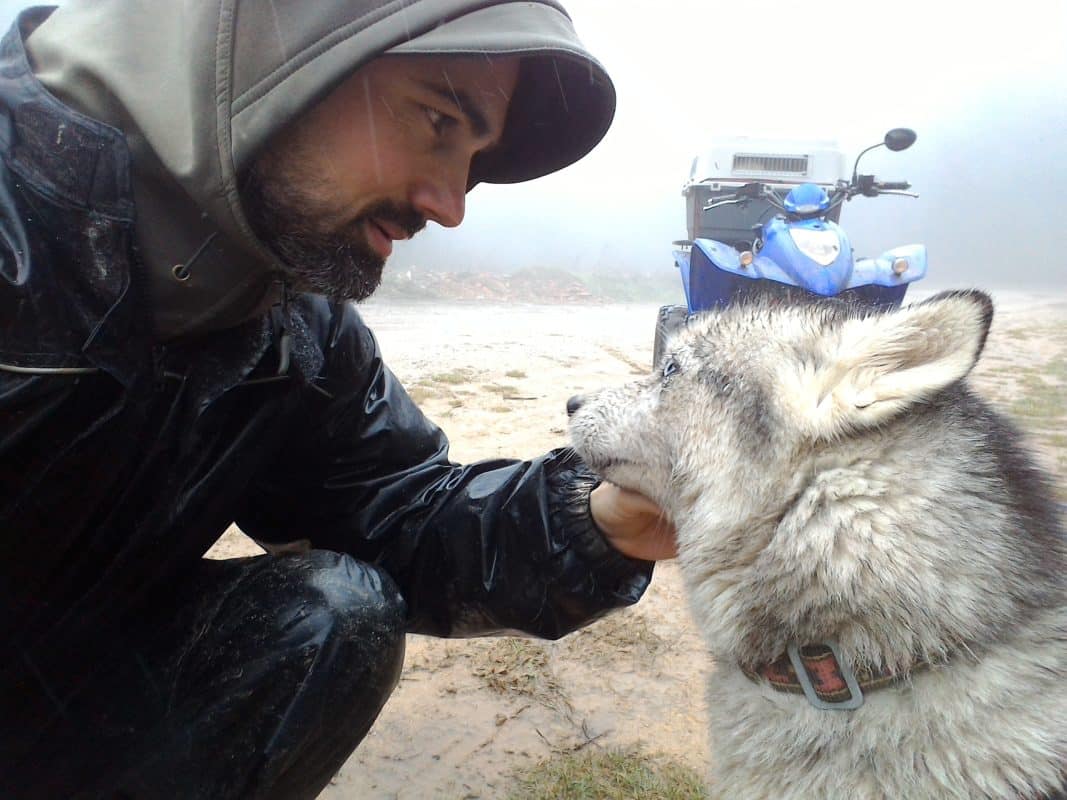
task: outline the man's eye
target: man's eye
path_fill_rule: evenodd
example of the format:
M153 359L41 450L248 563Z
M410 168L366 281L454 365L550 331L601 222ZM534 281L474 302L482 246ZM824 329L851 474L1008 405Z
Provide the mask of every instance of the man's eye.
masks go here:
M443 135L456 121L454 118L429 106L422 106L423 109L436 135Z

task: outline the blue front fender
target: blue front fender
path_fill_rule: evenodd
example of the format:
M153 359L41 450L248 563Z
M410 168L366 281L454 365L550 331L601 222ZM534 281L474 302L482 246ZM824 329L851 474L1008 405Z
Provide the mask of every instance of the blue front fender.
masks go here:
M755 255L752 263L745 268L740 262L740 255L736 249L724 243L708 239L697 239L694 243L694 249L699 249L711 263L723 271L748 280L768 279L788 284L794 283L791 277L774 261L761 255Z
M674 259L681 273L688 309L692 313L725 305L756 282L763 280L796 287L798 281L770 258L758 254L747 268L741 266L738 251L722 242L708 239L697 239L689 251L674 250ZM926 248L920 244L893 248L875 259L861 259L856 262L847 284L827 292L819 292L819 287L802 286L805 290L820 294L837 294L862 298L865 303L882 306L896 306L903 298L907 284L922 278L926 272ZM907 268L899 277L893 270L893 263L900 258L907 260Z
M741 267L738 251L722 242L708 239L696 239L690 251L674 250L674 259L681 273L688 308L691 313L727 304L733 296L744 289L746 284L763 279L791 285L791 279L777 264L770 259L759 256L747 267Z
M925 245L913 244L890 249L877 258L864 258L856 261L848 288L870 285L893 287L919 280L925 276L927 269L927 253ZM893 264L899 259L904 259L907 263L907 269L899 275L893 271Z

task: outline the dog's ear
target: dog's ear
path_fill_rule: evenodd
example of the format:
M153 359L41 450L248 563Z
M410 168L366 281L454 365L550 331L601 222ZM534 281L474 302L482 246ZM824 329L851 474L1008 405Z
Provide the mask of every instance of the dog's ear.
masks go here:
M984 346L992 319L993 305L988 295L977 291L941 293L921 303L892 312L847 320L835 329L821 373L812 384L819 396L815 400L814 433L821 438L829 438L848 431L878 425L913 404L928 398L967 375L976 363Z

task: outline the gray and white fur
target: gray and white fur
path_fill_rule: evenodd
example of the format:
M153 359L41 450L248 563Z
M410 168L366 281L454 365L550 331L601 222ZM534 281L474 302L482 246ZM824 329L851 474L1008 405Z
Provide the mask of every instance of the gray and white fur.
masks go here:
M677 524L680 562L693 612L714 662L707 693L712 751L712 797L742 799L940 800L981 798L1015 800L1063 797L1067 764L1067 545L1048 481L1020 446L1020 433L972 392L965 381L983 348L992 317L992 301L979 291L946 293L893 312L877 312L837 302L777 302L769 297L695 318L673 341L660 369L642 381L573 399L570 431L574 447L606 479L642 492L660 503ZM780 657L790 643L805 645L836 640L849 667L891 668L905 677L893 686L869 692L862 707L853 711L817 710L802 695L782 693L743 674Z

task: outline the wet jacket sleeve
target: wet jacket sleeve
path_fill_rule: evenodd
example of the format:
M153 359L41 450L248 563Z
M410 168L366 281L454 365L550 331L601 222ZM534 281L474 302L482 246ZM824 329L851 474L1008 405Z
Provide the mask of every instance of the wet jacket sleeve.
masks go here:
M347 310L328 336L324 379L318 386L334 396L330 400L317 391L306 392L297 424L270 472L256 481L247 510L237 521L246 533L267 543L308 539L314 547L342 551L385 568L398 583L406 600L411 632L443 636L467 636L514 630L550 639L562 636L615 608L636 603L649 583L653 564L626 558L608 544L590 518L588 496L596 481L570 450L553 452L532 461L491 460L462 466L449 461L447 438L419 410L382 361L374 338L353 310Z

